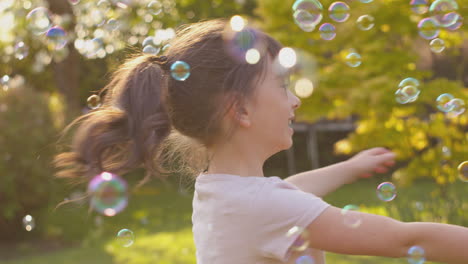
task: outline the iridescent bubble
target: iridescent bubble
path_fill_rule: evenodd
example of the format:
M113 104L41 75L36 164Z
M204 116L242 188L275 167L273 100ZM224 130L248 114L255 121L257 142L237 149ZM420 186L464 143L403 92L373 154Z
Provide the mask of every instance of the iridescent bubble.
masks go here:
M296 24L298 25L304 30L308 32L312 31L315 27L315 26L319 24L323 17L323 7L321 3L317 0L296 0L292 7L294 19Z
M303 256L299 256L295 261L295 264L314 264L315 262L313 257L309 255L301 255Z
M417 14L422 14L426 13L429 9L428 2L427 0L411 0L410 4L411 8L412 11Z
M452 110L453 106L448 104L454 97L453 95L446 93L439 95L436 100L436 104L438 109L443 112L449 112Z
M351 204L344 206L341 211L341 213L343 217L343 223L347 226L351 228L356 228L360 226L362 222L361 214L359 212L360 208L356 205Z
M157 55L159 53L160 49L160 48L155 47L152 45L146 45L143 49L143 53L148 54Z
M420 93L420 91L417 86L408 85L401 88L401 93L409 99L407 100L411 100L414 99L418 97Z
M348 5L346 3L339 1L332 3L329 7L328 12L329 10L329 15L331 19L337 22L345 22L350 16L350 12L349 14L350 9Z
M369 3L373 2L373 0L360 0L361 3Z
M46 36L47 41L49 49L54 50L58 50L64 48L67 43L67 35L65 31L65 30L60 27L56 26L54 26L47 31Z
M430 12L432 16L438 23L441 27L446 27L451 25L455 23L456 21L456 17L450 16L447 17L446 14L453 12L456 12L458 9L458 5L456 1L454 0L435 0L431 5L429 9Z
M352 67L356 67L360 66L362 62L361 57L358 53L352 52L346 56L345 60L348 66Z
M20 41L16 43L14 47L14 55L16 59L21 60L25 58L29 53L29 49L27 45L22 41Z
M423 264L425 261L425 252L423 248L418 246L412 246L408 251L408 258L407 256L408 263L413 264Z
M397 195L396 188L391 182L384 182L380 184L379 184L376 190L378 198L383 201L388 202L394 200L394 199L396 196Z
M163 6L161 2L157 1L152 1L147 5L147 9L151 14L155 15L159 15L162 11Z
M331 40L335 38L336 34L334 25L329 23L325 23L320 26L319 30L321 38L325 40Z
M398 87L401 88L405 87L406 86L413 86L418 87L420 86L420 82L416 79L411 77L409 77L404 79L399 83Z
M154 37L150 37L152 36L148 37L147 37L143 40L142 45L144 47L150 45L154 45Z
M439 35L440 31L438 22L433 18L431 17L430 17L422 19L418 24L418 27L419 35L424 38L429 40L435 38Z
M93 38L95 39L88 40L86 41L84 51L85 49L85 56L89 58L92 57L96 56L100 51L104 49L104 44L101 38Z
M447 104L447 109L451 109L450 112L451 114L456 116L462 114L465 110L465 104L463 100L459 98L453 98L455 99L451 99Z
M165 52L170 46L170 44L167 44L163 46L161 50L163 52Z
M456 21L451 25L446 27L446 29L453 31L457 30L462 26L463 22L463 17L457 13L453 12L446 14L443 19L444 19L444 21L452 20Z
M106 26L105 26L107 30L111 31L115 31L116 30L120 27L121 23L117 19L111 18L106 22Z
M395 93L395 99L398 103L403 104L405 104L409 102L410 100L411 99L407 97L407 95L402 92L402 88L399 88Z
M129 247L132 245L133 245L135 238L134 234L131 230L127 229L123 229L118 232L117 237L119 244L120 244L124 247Z
M364 31L366 31L372 29L374 26L374 17L369 15L361 15L356 21L358 28Z
M229 54L232 58L240 63L246 63L246 53L252 49L256 49L260 54L261 57L265 52L265 47L259 36L256 31L247 27L240 31L234 31L230 30L225 32L224 40L227 50Z
M458 167L457 167L459 179L464 182L468 182L468 161L463 161L465 162L460 163Z
M44 33L48 31L52 25L51 23L49 11L45 8L43 7L39 7L32 10L27 14L26 18L28 25L28 27L34 34L39 35Z
M26 231L31 231L35 226L35 222L34 218L30 215L27 215L22 218L23 225Z
M438 53L442 52L445 48L445 43L442 39L438 38L434 38L430 43L430 47L433 52Z
M88 97L87 101L87 105L89 108L94 110L95 109L99 108L101 105L101 100L100 96L96 95L92 95Z
M175 80L180 81L185 81L190 75L190 68L189 64L183 61L177 61L173 63L170 68L171 72L171 75Z
M287 231L286 236L286 237L297 236L297 238L293 243L290 248L290 250L297 251L303 251L307 249L309 245L308 234L307 230L302 227L296 226L294 226Z
M122 211L128 204L127 193L127 183L121 178L115 174L107 172L103 172L96 176L89 182L88 187L88 191L91 196L91 207L98 212L103 214L107 216L113 216L118 213Z

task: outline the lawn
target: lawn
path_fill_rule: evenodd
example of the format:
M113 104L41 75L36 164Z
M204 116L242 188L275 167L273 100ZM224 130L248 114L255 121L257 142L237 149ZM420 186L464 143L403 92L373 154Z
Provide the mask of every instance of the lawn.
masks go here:
M88 213L85 205L65 206L50 214L42 220L45 224L37 224L36 229L45 228L52 239L58 237L81 237L69 245L47 250L43 242L23 242L10 249L0 246L0 254L8 251L10 258L0 261L4 264L59 264L90 263L109 264L113 263L140 264L152 263L165 264L186 264L195 263L195 251L191 230L191 211L192 191L189 189L185 191L173 185L166 185L153 181L132 194L127 209L111 218L102 217L93 212ZM450 201L451 207L437 196L436 185L427 181L419 182L408 188L399 188L397 199L388 203L378 200L375 195L375 188L379 182L376 178L347 185L324 199L328 202L339 207L349 204L359 205L362 211L386 215L405 221L433 221L446 222L446 215L452 216L450 223L455 224L466 225L467 220L463 213L468 207L468 200L466 196L468 185L461 183L450 185L447 191L452 197L459 197ZM327 262L335 264L408 263L403 259L393 259L358 256L349 256L327 253ZM125 227L133 231L135 236L134 245L124 248L116 238L117 232ZM440 212L442 217L435 216L431 211ZM455 211L454 204L459 208Z

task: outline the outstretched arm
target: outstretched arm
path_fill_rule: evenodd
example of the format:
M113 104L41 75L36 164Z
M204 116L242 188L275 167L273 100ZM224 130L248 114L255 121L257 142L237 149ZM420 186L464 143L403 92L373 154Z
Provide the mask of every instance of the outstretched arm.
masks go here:
M351 158L345 161L325 167L296 174L285 179L285 181L292 183L302 190L313 194L317 196L322 197L345 184L351 183L360 178L364 178L372 176L372 172L383 173L387 171L387 166L391 166L394 164L395 154L392 152L384 148L374 148L362 151Z

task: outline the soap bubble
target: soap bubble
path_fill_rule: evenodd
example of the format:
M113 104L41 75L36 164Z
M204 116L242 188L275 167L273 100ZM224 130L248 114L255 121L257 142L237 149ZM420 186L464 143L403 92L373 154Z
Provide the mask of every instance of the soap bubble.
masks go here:
M388 202L394 200L397 194L396 189L396 187L390 182L384 182L380 184L379 184L376 191L377 193L378 198L383 201Z
M266 47L264 41L264 39L259 36L257 31L251 28L246 27L240 31L235 31L229 26L224 33L224 43L229 55L235 60L240 63L246 63L246 55L248 51L252 49L256 49L259 53L261 57L266 51Z
M418 246L412 246L408 251L408 258L407 256L408 263L413 264L423 264L425 261L425 252L423 248Z
M297 236L297 238L293 243L290 248L290 250L297 251L303 251L307 249L309 245L308 234L307 230L303 228L298 226L294 226L287 231L286 236L286 237Z
M135 238L134 234L131 230L127 229L123 229L119 231L117 235L117 238L120 244L124 247L129 247L132 245L133 245Z
M445 16L449 13L458 11L458 5L456 1L452 0L435 0L431 5L429 9L430 12L433 18L438 22L440 26L445 27L449 26L455 23L456 21L456 17L450 16Z
M190 68L189 64L183 61L177 61L173 63L170 68L171 72L171 75L175 80L180 81L185 81L190 75Z
M16 59L21 60L25 58L29 53L29 49L27 45L22 41L20 41L16 43L14 47L14 55Z
M344 22L348 19L350 15L349 12L350 8L349 7L346 3L339 1L332 3L329 7L328 12L329 10L329 15L331 19L337 22Z
M143 53L148 54L157 55L159 53L160 49L161 48L157 48L152 45L146 45L145 47L144 45L143 51L142 49Z
M64 48L67 43L67 35L64 29L60 27L56 26L54 26L47 31L46 36L47 41L48 45L51 50L58 50Z
M157 1L152 1L147 5L147 9L151 14L155 15L159 15L162 11L163 6L161 2Z
M453 31L457 30L462 26L463 22L463 17L457 13L453 12L446 14L447 17L443 18L445 20L454 20L455 22L451 25L446 27L446 29ZM455 18L452 18L453 17Z
M363 15L359 17L356 22L359 29L366 31L372 29L374 26L374 17L373 17L369 15Z
M360 208L356 205L350 204L345 206L344 206L341 211L342 217L343 215L343 220L345 225L352 228L356 228L360 226L362 222L361 214L359 212Z
M442 39L438 38L434 38L430 43L430 47L433 52L438 53L442 52L445 48L445 43Z
M304 31L309 32L313 30L321 21L323 17L322 13L323 7L321 3L317 0L296 0L292 7L294 19L295 23L303 29Z
M438 22L433 18L429 17L430 18L425 18L421 20L418 24L419 35L424 38L429 40L435 38L439 35L440 31Z
M464 182L468 182L468 161L463 161L465 162L460 163L458 167L457 167L459 179L463 181Z
M91 109L96 109L100 107L101 105L101 98L97 95L92 95L88 97L87 102L87 106Z
M309 255L301 255L303 256L299 256L295 261L295 264L314 264L315 262L313 257Z
M352 67L356 67L360 66L362 62L361 57L358 53L352 52L346 56L345 60L348 66Z
M452 110L453 106L448 104L454 97L453 95L446 93L442 93L444 94L439 95L436 100L436 104L438 109L443 112L449 112Z
M118 29L121 25L120 21L116 19L112 18L110 18L106 23L105 28L109 31L114 31Z
M411 100L418 97L420 93L420 90L415 86L410 85L406 86L405 85L402 89L401 87L401 91L403 94L405 96L409 99L407 100Z
M51 27L52 26L50 18L50 11L43 7L39 7L32 10L27 14L26 18L28 25L29 29L36 35L39 35L44 33L48 31Z
M465 104L463 100L459 98L453 98L455 99L451 99L447 104L446 108L451 110L450 111L451 114L456 116L462 114L465 110Z
M320 26L319 30L321 38L325 40L331 40L335 38L336 34L335 30L335 26L329 23L325 23Z
M361 3L369 3L373 2L373 0L360 0Z
M34 218L30 215L25 215L22 220L25 230L29 232L30 231L35 228L35 222Z
M420 86L420 82L416 79L411 77L407 77L400 82L398 86L400 88L402 88L406 86L413 86L418 87Z
M429 10L428 1L426 0L411 0L410 4L411 8L411 9L415 14L419 14L420 15L425 13Z
M89 182L88 187L88 191L91 196L91 207L98 212L103 214L107 216L113 216L118 213L122 211L128 204L127 193L127 183L121 178L115 174L107 172L103 172L96 176Z

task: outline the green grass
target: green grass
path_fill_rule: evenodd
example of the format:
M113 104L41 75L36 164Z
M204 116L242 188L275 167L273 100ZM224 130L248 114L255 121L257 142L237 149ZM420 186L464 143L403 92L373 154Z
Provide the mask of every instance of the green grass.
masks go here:
M192 190L184 193L171 186L164 186L159 182L153 182L146 185L132 195L127 208L122 213L110 218L99 217L95 212L88 214L86 206L66 206L49 214L47 218L41 220L48 225L39 225L35 228L45 228L51 239L62 237L75 238L75 246L51 250L46 253L38 246L37 242L24 242L22 248L15 248L16 255L11 259L0 261L3 264L71 264L78 263L121 264L148 264L152 263L165 264L195 264L195 251L191 229L191 214ZM349 203L359 205L362 211L386 215L403 221L448 221L453 224L467 225L467 220L463 213L468 207L468 201L465 197L468 190L467 184L452 184L448 190L451 207L446 208L447 204L438 195L436 184L428 182L419 182L409 188L398 188L398 197L390 203L382 202L375 197L375 188L380 181L374 179L368 179L346 186L323 199L339 208ZM408 263L403 259L395 259L360 256L349 256L327 253L327 263L340 264L374 264ZM135 243L127 248L123 247L115 237L118 231L124 228L132 229L135 235ZM439 217L430 211L439 213L444 217ZM415 207L415 201L420 202L419 207ZM461 210L453 210L457 205Z

